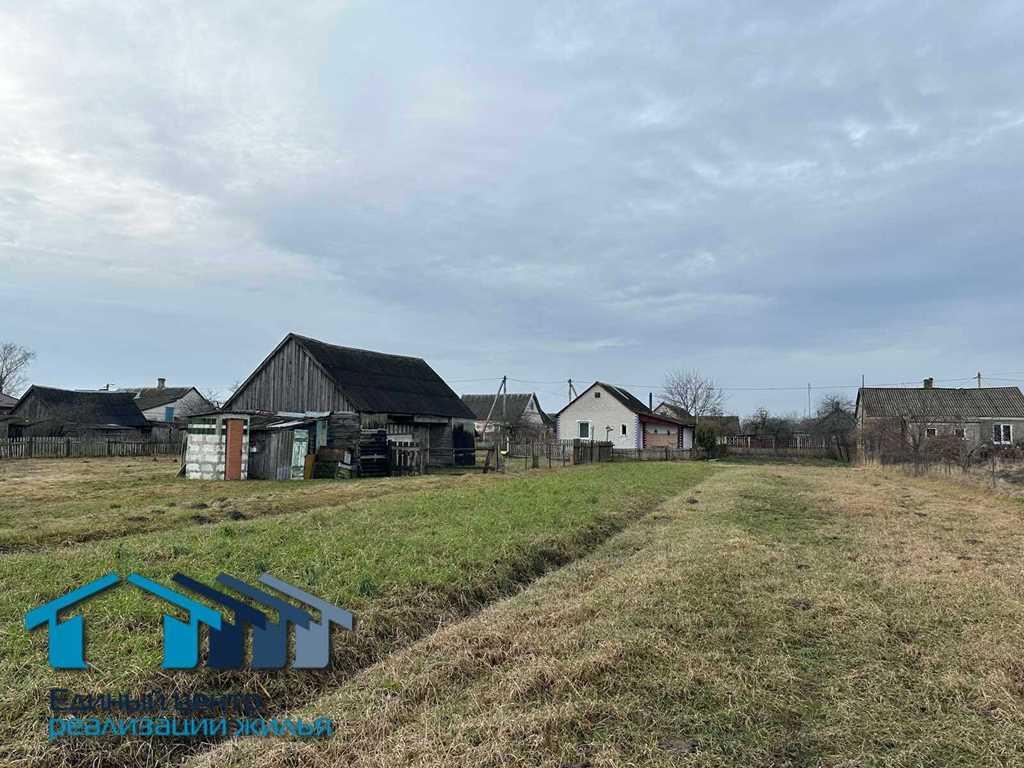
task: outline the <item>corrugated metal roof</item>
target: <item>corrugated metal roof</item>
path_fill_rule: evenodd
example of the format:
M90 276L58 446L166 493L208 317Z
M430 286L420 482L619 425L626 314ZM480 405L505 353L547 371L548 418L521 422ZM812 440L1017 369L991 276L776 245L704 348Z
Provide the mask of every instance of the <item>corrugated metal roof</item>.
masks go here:
M861 388L858 394L858 409L863 408L866 416L926 417L936 419L961 420L975 418L1024 418L1024 395L1018 387L999 387L995 388Z

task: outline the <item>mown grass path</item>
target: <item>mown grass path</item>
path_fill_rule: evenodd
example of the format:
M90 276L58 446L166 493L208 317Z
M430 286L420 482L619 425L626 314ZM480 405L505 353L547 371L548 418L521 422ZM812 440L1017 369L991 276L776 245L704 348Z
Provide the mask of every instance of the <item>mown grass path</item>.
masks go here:
M258 739L220 747L190 762L191 768L251 765L258 754L261 766L601 766L1010 766L1024 764L1024 578L1021 567L1024 519L1021 503L955 484L847 469L744 465L725 467L693 492L678 496L570 566L543 578L528 589L391 656L305 710L335 716L340 734L319 744Z
M137 741L45 743L45 692L55 685L79 691L139 691L154 685L169 691L263 690L274 708L294 706L332 691L355 671L381 659L448 622L512 592L548 570L574 560L668 498L692 488L712 471L707 465L654 463L571 468L421 490L416 484L382 497L259 518L189 526L80 544L49 551L13 553L0 557L0 641L4 650L0 663L0 764L45 765L154 765L200 745ZM135 571L166 584L178 570L209 584L221 570L251 582L264 570L354 611L360 619L359 632L336 636L333 667L326 671L214 673L208 670L167 674L160 671L162 604L138 590L123 586L90 600L82 609L87 618L89 672L56 674L46 664L46 632L25 633L21 621L26 610L112 570L124 575Z

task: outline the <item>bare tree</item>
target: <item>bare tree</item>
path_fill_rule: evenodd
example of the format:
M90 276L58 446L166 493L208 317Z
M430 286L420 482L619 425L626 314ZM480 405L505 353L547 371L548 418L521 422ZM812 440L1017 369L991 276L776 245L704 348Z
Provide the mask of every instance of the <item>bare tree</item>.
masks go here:
M20 395L28 382L27 371L31 363L36 356L34 352L20 345L10 342L2 342L0 346L0 393L12 396Z
M722 414L725 398L724 394L713 379L703 376L698 370L677 370L667 374L663 387L663 398L667 403L685 411L699 421L701 416L716 416Z
M227 387L226 392L219 387L209 387L200 393L206 398L205 399L218 409L222 408L227 401L241 386L241 380L235 380L231 385Z

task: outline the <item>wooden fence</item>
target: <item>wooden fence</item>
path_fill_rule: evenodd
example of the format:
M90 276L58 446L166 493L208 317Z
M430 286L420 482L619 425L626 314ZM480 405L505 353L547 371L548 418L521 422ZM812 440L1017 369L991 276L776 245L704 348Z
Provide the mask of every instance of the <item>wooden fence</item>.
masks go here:
M850 461L851 447L837 437L795 437L785 440L779 440L771 436L740 436L727 436L722 456L777 458L823 458Z
M67 437L30 437L26 438L8 438L0 439L0 459L57 458L139 457L154 456L180 456L182 445L181 440L167 441L131 441L94 439L89 440Z
M612 449L612 461L678 461L691 460L703 455L701 451L697 450L672 448L668 447L653 447L637 449Z

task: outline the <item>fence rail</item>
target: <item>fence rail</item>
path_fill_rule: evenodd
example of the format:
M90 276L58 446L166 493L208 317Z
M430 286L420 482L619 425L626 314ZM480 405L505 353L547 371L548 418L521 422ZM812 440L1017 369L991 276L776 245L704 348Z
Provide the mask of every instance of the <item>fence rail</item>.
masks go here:
M68 437L29 437L27 438L0 438L0 459L59 458L138 457L153 456L171 456L181 454L181 441L134 441L112 440L86 440Z

